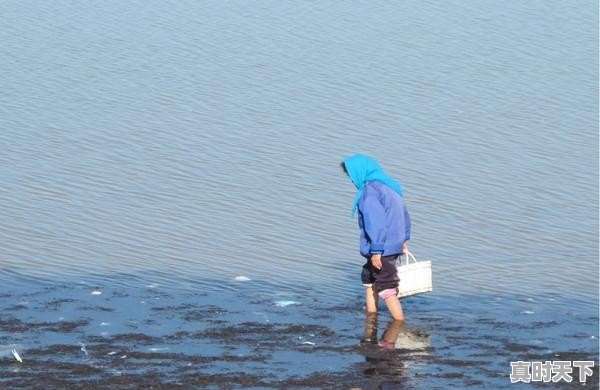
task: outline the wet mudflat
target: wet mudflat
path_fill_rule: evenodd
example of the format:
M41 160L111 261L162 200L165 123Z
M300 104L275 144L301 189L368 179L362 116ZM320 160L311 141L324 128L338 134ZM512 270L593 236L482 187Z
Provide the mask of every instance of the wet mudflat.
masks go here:
M404 304L409 320L401 326L390 321L386 311L380 313L376 323L365 319L360 295L334 300L322 298L309 289L306 294L278 292L257 281L228 281L220 291L204 291L200 286L165 286L146 280L120 278L126 282L111 287L109 280L34 284L19 279L3 291L0 312L0 384L2 388L98 389L279 388L393 389L510 387L510 361L595 360L594 374L586 380L587 389L598 386L598 320L588 302L574 302L570 305L551 297L447 296L433 294L405 299ZM537 383L541 387L580 387L575 369L573 383ZM395 341L384 348L377 342L391 335ZM10 351L17 350L24 362L18 363Z

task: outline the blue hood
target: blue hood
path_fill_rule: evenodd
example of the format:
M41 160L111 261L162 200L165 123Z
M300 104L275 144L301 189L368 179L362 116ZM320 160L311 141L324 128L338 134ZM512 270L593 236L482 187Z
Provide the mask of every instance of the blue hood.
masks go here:
M372 181L380 182L386 185L395 191L402 197L404 193L403 187L385 173L376 160L368 156L359 154L355 154L345 159L344 163L347 173L358 191L355 197L353 205L352 214L354 217L359 201L363 194L366 183Z

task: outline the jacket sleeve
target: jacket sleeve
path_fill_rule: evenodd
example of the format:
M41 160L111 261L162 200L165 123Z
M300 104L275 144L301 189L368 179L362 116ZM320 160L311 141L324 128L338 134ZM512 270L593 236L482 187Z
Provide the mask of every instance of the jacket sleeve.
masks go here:
M358 206L363 220L363 227L370 245L369 253L384 253L384 245L386 238L385 215L385 211L383 206L379 200L377 194L366 188L365 193Z

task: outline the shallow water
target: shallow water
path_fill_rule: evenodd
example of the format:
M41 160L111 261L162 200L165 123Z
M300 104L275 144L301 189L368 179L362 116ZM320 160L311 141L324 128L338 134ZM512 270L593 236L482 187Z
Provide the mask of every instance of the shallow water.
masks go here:
M479 387L490 381L497 389L507 385L509 361L537 357L552 361L557 353L597 358L598 314L598 7L593 1L500 3L478 1L332 4L260 2L105 2L84 5L62 0L42 5L6 0L0 4L0 180L0 305L0 377L8 384L40 385L40 372L61 372L59 388L97 380L125 387L128 381L149 380L220 387L232 382L244 387L290 387L376 386L379 380L414 388ZM359 151L372 154L405 186L414 229L411 248L418 257L433 260L435 292L406 301L409 326L430 335L431 346L424 354L359 346L363 324L356 222L350 216L353 188L337 167L344 156ZM19 366L10 355L11 344L17 346L25 361ZM225 373L233 371L245 374L227 382ZM381 334L387 322L384 314L379 324Z
M6 354L2 358L0 382L7 387L44 385L53 388L101 388L105 386L176 388L199 386L203 388L237 387L246 388L415 388L509 388L510 361L597 360L597 314L585 314L576 304L549 297L534 298L516 295L455 295L432 294L403 300L409 320L398 330L394 350L383 349L376 344L393 325L386 313L380 313L375 333L369 332L359 296L329 299L317 295L270 291L262 281L228 282L222 293L206 292L194 286L167 286L152 282L153 276L136 277L121 275L120 280L128 281L129 287L121 287L91 279L49 284L37 291L31 291L25 283L16 285L4 296L0 314L0 345L15 344L24 362L19 364ZM595 366L594 375L588 379L588 385L597 386L598 370ZM374 343L360 342L369 337Z

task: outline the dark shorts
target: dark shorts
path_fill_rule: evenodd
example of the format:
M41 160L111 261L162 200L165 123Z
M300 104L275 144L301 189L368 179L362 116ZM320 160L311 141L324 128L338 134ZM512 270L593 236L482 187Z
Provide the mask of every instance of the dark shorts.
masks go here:
M382 256L381 260L382 262L382 266L381 270L376 269L369 259L362 269L361 280L364 285L368 285L372 284L379 292L390 288L397 288L399 280L397 275L396 260L399 255L392 255L388 256Z

